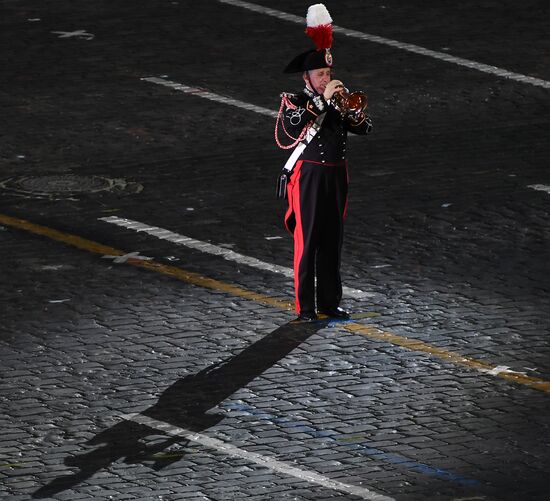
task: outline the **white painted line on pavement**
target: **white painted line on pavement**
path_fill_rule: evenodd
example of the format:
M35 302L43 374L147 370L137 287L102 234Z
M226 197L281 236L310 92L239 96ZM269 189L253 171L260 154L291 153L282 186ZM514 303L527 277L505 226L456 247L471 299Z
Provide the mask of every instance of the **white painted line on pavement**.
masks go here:
M117 264L124 264L130 259L144 260L146 261L153 260L153 258L145 256L140 255L138 251L134 251L136 252L132 252L122 255L123 256L117 255L118 256L112 255L103 255L102 258L107 259L113 259L113 262Z
M533 185L528 185L527 187L537 191L542 191L547 193L550 194L550 186L541 184L535 184Z
M545 80L513 72L494 66L450 55L446 53L428 49L414 44L406 43L391 39L354 30L348 29L333 25L333 29L334 33L340 33L347 36L385 45L447 62L497 76L543 88L550 89L550 81ZM294 15L284 12L241 0L217 0L218 2L242 8L288 21L299 24L305 27L305 18Z
M205 253L223 257L224 259L246 265L255 268L280 274L291 279L293 278L293 270L289 268L259 260L259 259L241 254L226 248L195 239L158 227L149 225L136 221L115 216L98 218L101 221L116 225L139 232L143 232L158 238ZM344 286L343 291L346 295L358 299L368 297L374 297L375 294L360 290L351 288Z
M195 87L188 86L183 84L158 77L143 77L141 80L167 87L189 94L208 99L212 101L234 106L268 116L276 118L278 114L277 112L269 109L217 94Z
M51 33L60 35L57 37L59 38L77 38L87 40L93 40L95 37L95 35L87 32L86 30L77 30L75 31L70 32L60 31L51 31Z
M276 472L291 476L303 481L307 481L330 489L351 494L370 501L395 501L393 498L374 492L367 488L344 483L331 479L313 471L299 468L273 458L239 448L221 440L203 434L190 431L138 413L134 414L122 415L123 419L147 426L171 436L177 436L215 450L232 457L240 458Z

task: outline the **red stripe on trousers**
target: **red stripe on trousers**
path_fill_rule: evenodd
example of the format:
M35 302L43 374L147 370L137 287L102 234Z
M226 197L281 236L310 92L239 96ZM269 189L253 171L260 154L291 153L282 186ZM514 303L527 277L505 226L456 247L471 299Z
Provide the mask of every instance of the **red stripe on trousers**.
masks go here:
M288 200L289 204L285 217L285 223L288 231L292 232L294 239L294 276L295 298L295 307L298 315L301 309L298 295L299 289L299 265L303 255L304 247L302 221L300 202L300 180L301 168L303 161L299 161L296 165L290 181L287 187ZM295 224L295 228L290 228L290 219L294 214Z

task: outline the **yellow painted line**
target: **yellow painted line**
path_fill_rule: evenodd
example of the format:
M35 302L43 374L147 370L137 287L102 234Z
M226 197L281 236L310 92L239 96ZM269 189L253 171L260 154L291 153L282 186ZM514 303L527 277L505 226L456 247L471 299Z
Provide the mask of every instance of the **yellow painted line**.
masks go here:
M414 351L426 353L450 363L467 367L485 373L495 370L496 366L453 352L428 344L418 340L405 337L381 330L376 327L352 323L342 325L342 327L351 332L363 335L369 338L387 342ZM528 386L532 388L546 392L550 392L550 382L543 379L529 376L520 373L512 372L498 372L495 376L505 380Z
M28 231L32 233L44 236L78 248L84 250L104 255L125 255L125 253L119 250L70 234L65 233L21 219L0 214L0 223L9 226Z
M351 322L342 324L343 328L353 333L362 335L369 338L399 346L413 351L425 353L448 362L485 373L493 371L498 367L493 365L413 339L382 330L375 327ZM134 266L171 276L191 284L210 289L224 292L228 294L288 311L293 309L292 303L250 291L246 289L210 278L172 266L151 261L129 258L126 263ZM103 255L124 256L126 252L89 240L20 219L0 214L0 224L24 230L91 252ZM550 392L550 382L543 379L529 376L514 372L499 372L493 375L502 379L545 392Z
M225 292L225 293L268 305L284 310L293 310L292 302L279 300L270 296L265 295L258 293L233 285L203 276L194 272L190 272L174 266L166 265L152 261L146 261L135 259L130 259L126 261L135 266L147 269L172 276L186 282L199 286L219 291Z
M365 435L355 435L357 436L345 437L338 437L335 439L337 442L344 443L359 443L364 442L368 440L368 437Z
M131 265L174 277L191 284L223 292L249 300L261 303L285 310L293 310L292 302L279 300L269 296L253 292L243 288L200 275L177 267L155 262L129 258L126 262ZM80 237L43 226L21 219L0 214L0 224L25 230L75 247L84 250L102 255L125 256L126 252Z

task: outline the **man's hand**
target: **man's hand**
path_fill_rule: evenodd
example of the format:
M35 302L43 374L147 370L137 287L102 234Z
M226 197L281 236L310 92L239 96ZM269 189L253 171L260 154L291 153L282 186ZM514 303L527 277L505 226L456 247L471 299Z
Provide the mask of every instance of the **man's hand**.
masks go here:
M340 80L331 80L326 86L326 87L323 93L323 96L327 101L331 99L335 93L340 91L344 89L344 85L343 84Z

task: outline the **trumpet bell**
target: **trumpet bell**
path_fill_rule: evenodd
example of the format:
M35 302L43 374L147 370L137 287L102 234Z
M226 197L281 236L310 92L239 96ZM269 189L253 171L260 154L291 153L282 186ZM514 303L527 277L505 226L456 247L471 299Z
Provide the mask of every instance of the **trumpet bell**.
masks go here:
M353 114L363 112L367 109L368 105L368 99L366 94L362 92L354 92L349 95L348 102L348 108Z
M337 92L333 97L333 102L336 108L340 111L343 116L355 118L359 117L363 113L365 112L368 106L368 100L367 96L364 92L358 91L350 93L345 91Z

